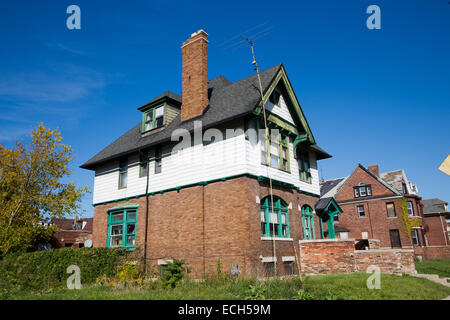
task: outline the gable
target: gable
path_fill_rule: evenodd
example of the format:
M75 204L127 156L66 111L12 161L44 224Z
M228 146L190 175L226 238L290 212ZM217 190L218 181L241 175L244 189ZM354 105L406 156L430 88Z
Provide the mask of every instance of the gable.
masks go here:
M288 78L283 65L282 64L279 70L264 94L263 99L269 121L277 123L279 126L283 121L286 128L302 139L301 143L308 142L308 144L315 144L315 140L296 96ZM279 103L275 105L271 100L271 96L276 92L280 95ZM262 112L261 107L262 103L260 100L260 104L255 109L254 113L259 115Z
M399 194L393 189L381 180L360 165L358 165L352 173L339 188L336 193L335 198L338 202L354 200L363 200L373 198L392 196L398 196ZM371 196L365 196L355 197L354 192L354 187L362 186L365 185L370 185L371 189Z

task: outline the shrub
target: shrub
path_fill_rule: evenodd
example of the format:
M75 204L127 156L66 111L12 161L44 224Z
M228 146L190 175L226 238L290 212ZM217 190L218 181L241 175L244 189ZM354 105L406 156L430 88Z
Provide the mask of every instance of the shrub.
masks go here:
M44 252L22 253L6 254L0 262L0 282L18 290L44 290L59 287L64 287L70 274L67 274L67 268L71 265L76 265L80 268L82 285L93 283L102 275L113 276L117 273L117 266L120 260L126 257L127 253L125 249L97 248L85 248L79 249L63 248Z
M184 260L180 260L174 259L173 262L169 262L165 268L161 275L161 281L164 287L169 287L174 288L182 279L184 275Z

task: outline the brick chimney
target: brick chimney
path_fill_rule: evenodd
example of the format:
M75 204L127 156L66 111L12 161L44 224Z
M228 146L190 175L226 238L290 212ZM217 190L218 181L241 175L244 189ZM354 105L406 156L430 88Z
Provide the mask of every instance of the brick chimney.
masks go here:
M207 37L207 33L202 29L197 32L192 34L190 38L183 43L182 47L182 96L181 117L181 121L185 121L198 116L202 115L205 108L209 105L208 94L207 61L207 50L208 44Z
M374 164L376 165L369 165L368 168L369 171L378 177L379 177L379 168L378 164Z

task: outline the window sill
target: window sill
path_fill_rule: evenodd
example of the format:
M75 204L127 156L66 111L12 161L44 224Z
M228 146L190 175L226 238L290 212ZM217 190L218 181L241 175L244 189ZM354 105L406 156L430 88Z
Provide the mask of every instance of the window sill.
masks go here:
M261 237L261 240L265 240L274 241L272 240L281 241L293 241L293 238L289 238L277 237L263 237L265 236Z

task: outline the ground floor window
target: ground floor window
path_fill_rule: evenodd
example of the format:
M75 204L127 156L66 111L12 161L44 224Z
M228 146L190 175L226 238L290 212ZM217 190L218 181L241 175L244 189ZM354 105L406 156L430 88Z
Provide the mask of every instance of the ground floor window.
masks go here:
M304 239L308 240L311 239L315 239L314 220L314 215L313 211L311 207L307 205L304 205L301 210L303 227Z
M274 262L265 262L263 263L264 271L264 276L268 277L270 276L274 276L275 274L275 267Z
M391 245L393 248L396 247L401 247L400 234L398 229L392 229L394 230L390 230L390 235Z
M419 230L417 229L411 229L411 237L413 244L413 245L417 246L421 246L420 245Z
M273 198L273 205L270 196L269 196L261 200L260 212L261 216L261 232L262 236L271 237L282 237L286 238L289 237L289 226L288 207L286 203L280 198L275 196Z
M294 273L294 262L292 261L286 261L288 262L284 262L284 274L287 275L293 275Z
M136 243L136 232L137 212L137 208L124 208L126 209L110 210L108 213L108 224L107 243L107 247L124 247L130 249L134 248Z

